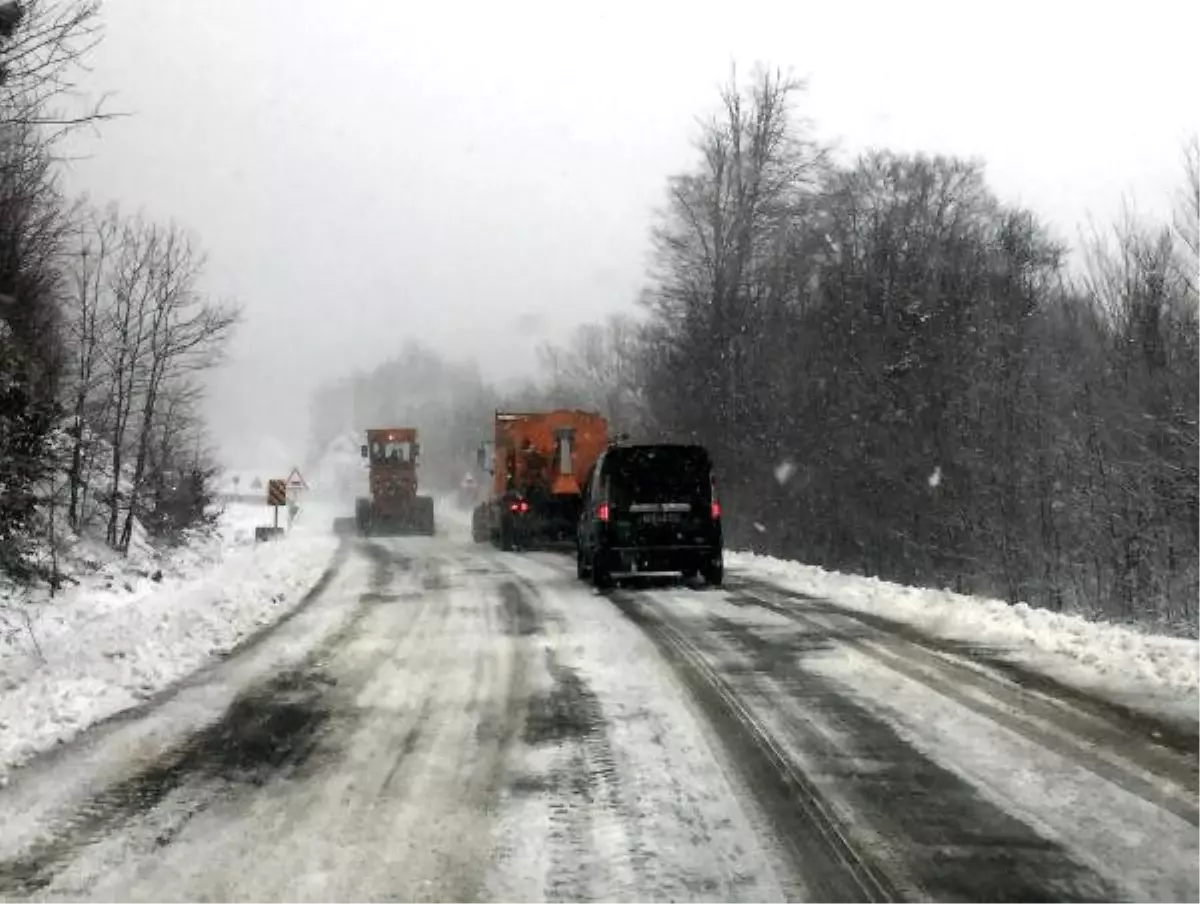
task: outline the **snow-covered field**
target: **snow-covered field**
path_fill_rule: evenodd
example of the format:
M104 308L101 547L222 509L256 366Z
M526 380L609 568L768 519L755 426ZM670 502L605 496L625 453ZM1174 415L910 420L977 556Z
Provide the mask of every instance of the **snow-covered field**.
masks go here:
M68 739L90 725L142 701L199 668L261 628L272 623L298 603L328 565L337 542L324 511L304 512L284 541L255 546L254 525L271 523L267 507L230 505L216 535L157 561L140 549L127 560L112 558L95 568L74 574L78 582L50 600L44 593L20 598L0 590L0 784L6 771L40 751Z
M769 581L783 588L827 600L842 607L905 623L935 637L966 643L1080 689L1105 696L1127 706L1195 726L1200 699L1200 645L1196 640L1159 636L1131 628L996 600L967 596L944 590L909 587L876 579L825 571L821 568L750 553L729 552L726 559L732 574Z

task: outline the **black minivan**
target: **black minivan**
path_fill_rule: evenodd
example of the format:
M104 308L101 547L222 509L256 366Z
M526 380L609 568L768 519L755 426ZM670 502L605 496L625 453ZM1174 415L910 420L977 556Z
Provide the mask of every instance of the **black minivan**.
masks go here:
M719 585L723 579L723 546L720 509L713 482L711 458L704 446L689 444L634 444L610 446L598 459L585 484L583 504L577 532L577 575L582 579L590 578L597 587L611 586L614 576L659 572L680 572L685 580L699 574L710 584Z

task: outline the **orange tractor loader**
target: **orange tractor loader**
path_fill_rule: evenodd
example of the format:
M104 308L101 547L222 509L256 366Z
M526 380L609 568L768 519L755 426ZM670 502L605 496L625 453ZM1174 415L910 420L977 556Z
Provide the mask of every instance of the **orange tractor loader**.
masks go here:
M433 535L435 530L433 498L418 495L417 466L420 449L415 428L394 427L367 430L367 443L361 447L361 454L368 464L370 497L356 499L354 528L360 536Z

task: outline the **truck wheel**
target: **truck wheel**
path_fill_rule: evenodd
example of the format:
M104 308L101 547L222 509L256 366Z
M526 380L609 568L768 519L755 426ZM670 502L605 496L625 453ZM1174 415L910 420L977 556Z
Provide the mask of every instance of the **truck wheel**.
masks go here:
M705 582L712 586L721 586L723 582L723 563L718 562L704 566L702 572Z
M500 527L499 546L502 551L511 551L514 549L513 526L510 518L502 515L500 523Z
M576 565L577 563L577 579L584 580L589 577L589 573L581 546L577 546Z

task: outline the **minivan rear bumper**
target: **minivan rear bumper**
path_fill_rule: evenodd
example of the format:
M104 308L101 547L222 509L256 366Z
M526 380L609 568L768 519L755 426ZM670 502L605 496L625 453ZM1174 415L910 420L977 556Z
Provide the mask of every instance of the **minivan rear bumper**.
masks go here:
M721 564L723 560L723 551L720 545L698 545L693 543L663 546L613 546L604 550L609 570L615 574L631 574L645 572L669 572L700 571L708 567Z

